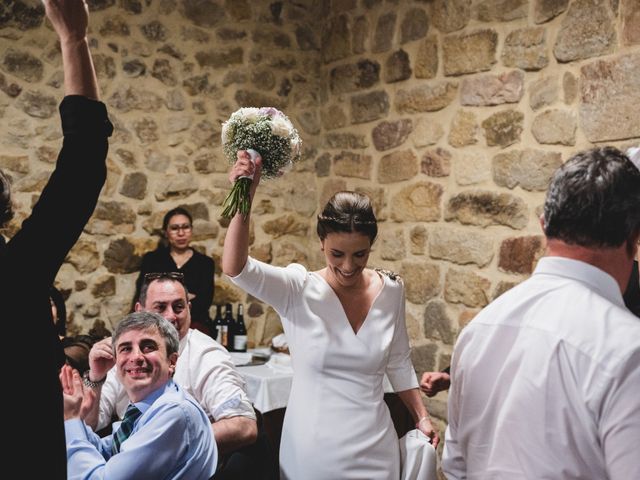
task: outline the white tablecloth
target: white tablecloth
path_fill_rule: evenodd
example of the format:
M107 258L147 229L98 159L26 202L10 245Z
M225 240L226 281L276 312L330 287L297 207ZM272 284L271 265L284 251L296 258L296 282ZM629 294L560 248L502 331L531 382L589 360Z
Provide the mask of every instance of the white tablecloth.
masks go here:
M277 372L265 364L256 366L243 366L237 367L239 371L245 379L247 386L247 394L257 410L263 413L273 410L286 407L291 387L293 375L292 373Z

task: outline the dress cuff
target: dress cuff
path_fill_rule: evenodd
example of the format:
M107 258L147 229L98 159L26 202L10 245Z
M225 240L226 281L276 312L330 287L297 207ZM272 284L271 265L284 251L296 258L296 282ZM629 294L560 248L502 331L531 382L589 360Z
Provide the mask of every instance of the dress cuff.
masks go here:
M62 128L64 136L81 134L97 137L110 137L113 131L113 126L107 115L107 110L105 104L99 101L90 99L80 95L68 95L62 101L59 108L62 122Z

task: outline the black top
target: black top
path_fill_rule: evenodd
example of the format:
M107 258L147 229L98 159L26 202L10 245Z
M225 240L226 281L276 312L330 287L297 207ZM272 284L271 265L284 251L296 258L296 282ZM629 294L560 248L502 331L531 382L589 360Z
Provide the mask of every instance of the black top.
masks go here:
M635 260L632 273L629 282L628 286L624 294L624 298L625 304L629 310L637 316L640 317L640 288L639 281L638 262Z
M10 441L5 442L4 462L3 467L8 471L25 469L24 457L25 446L32 445L35 438L42 439L47 460L30 462L27 468L29 478L66 479L66 451L63 418L63 404L58 372L64 361L63 350L52 320L49 296L49 290L64 259L77 240L95 208L100 191L106 179L107 138L113 130L104 104L79 96L66 96L60 106L64 139L55 169L28 218L8 243L0 242L0 302L8 352L3 355L8 362L3 374L5 393L12 398L12 415L18 422L18 428L12 428ZM15 409L18 405L25 410L18 418Z
M137 301L145 273L162 272L180 272L184 274L184 279L189 293L196 295L191 302L191 317L193 322L203 325L210 321L209 310L213 301L214 287L214 261L209 257L194 250L191 258L179 269L171 256L169 247L161 247L144 255L141 265L140 274L136 282L136 291L134 303Z

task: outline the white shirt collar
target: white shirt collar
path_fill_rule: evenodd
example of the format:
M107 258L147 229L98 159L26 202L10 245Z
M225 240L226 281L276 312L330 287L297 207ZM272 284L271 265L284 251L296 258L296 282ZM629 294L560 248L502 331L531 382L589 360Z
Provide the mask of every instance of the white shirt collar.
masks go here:
M564 257L554 256L548 256L540 259L534 272L534 275L546 274L568 278L587 284L590 288L617 305L624 307L624 302L620 288L616 280L608 273L590 264L585 262Z

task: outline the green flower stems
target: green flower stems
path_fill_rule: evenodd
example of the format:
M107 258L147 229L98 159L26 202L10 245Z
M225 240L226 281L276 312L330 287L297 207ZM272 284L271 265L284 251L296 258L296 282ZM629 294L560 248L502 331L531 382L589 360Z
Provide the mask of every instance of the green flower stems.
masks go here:
M252 178L243 177L236 180L230 192L224 200L222 216L226 218L233 218L239 210L245 221L250 210L250 187L252 183Z

